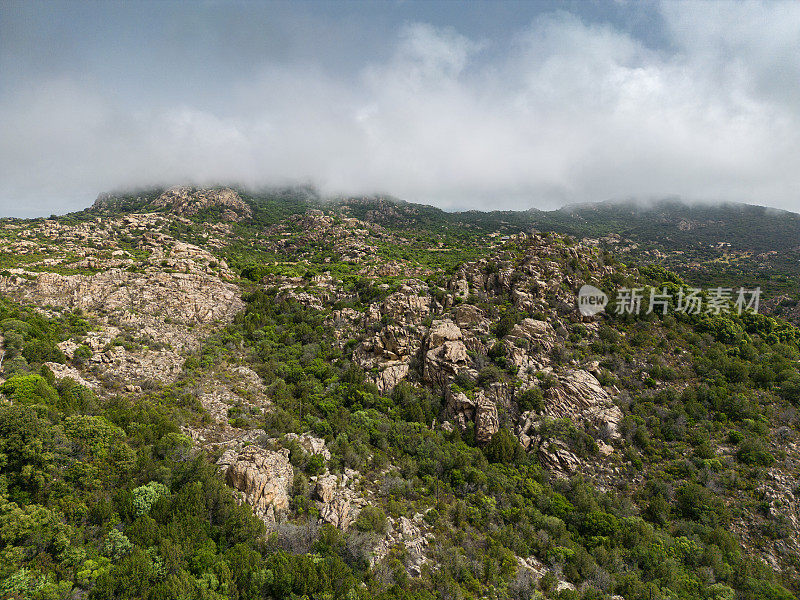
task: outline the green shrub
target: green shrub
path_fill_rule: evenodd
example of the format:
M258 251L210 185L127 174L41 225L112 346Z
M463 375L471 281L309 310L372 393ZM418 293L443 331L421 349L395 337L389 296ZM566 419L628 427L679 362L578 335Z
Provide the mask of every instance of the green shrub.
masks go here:
M517 403L520 411L524 412L532 410L538 413L542 410L544 401L542 390L538 387L532 387L521 393L517 398Z
M775 461L775 457L767 450L763 441L757 438L751 438L743 441L736 455L738 460L744 464L751 466L755 466L770 467Z
M132 490L134 511L136 516L141 516L147 514L155 503L161 498L169 495L169 489L160 482L152 481L144 485L138 487Z
M366 532L374 532L380 534L384 534L388 528L388 520L383 510L377 506L369 505L361 510L358 515L354 524L359 531Z
M492 437L485 449L486 456L491 462L500 463L510 463L520 457L524 452L516 437L511 434L506 428L500 428Z
M10 378L0 386L0 391L15 402L36 404L41 403L51 406L58 406L60 403L60 398L56 390L51 387L41 375L33 374L15 375Z
M100 550L103 555L115 560L119 559L129 552L130 552L133 546L129 539L120 531L116 528L112 528L105 537L101 545Z

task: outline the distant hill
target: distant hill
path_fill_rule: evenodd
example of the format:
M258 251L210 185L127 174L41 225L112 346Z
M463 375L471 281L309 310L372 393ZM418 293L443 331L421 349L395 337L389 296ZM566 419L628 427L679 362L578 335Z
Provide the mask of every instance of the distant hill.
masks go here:
M669 251L705 245L719 245L736 250L758 253L796 249L800 246L800 214L753 205L730 203L711 205L668 200L645 204L632 201L595 203L569 206L553 211L480 211L446 212L431 206L410 203L390 198L338 198L333 205L357 218L390 227L407 228L453 226L466 227L474 231L514 233L534 228L544 231L554 231L579 237L602 237L615 234L638 243L656 244Z
M753 205L732 203L714 204L692 203L670 199L645 204L634 201L611 201L567 206L554 211L462 211L448 212L432 206L413 203L389 196L372 196L324 198L311 186L297 186L250 191L236 188L236 194L253 210L246 216L256 224L272 223L292 214L300 214L310 209L330 210L390 228L405 229L425 229L447 227L463 227L479 233L495 232L514 233L531 229L548 230L580 237L602 237L615 234L638 243L656 244L668 250L683 249L700 245L724 245L735 250L759 253L797 249L800 245L800 214ZM84 212L105 214L169 209L175 205L163 200L164 196L177 189L196 189L187 187L101 194L91 208Z
M585 234L606 235L613 233L639 241L659 242L667 248L674 249L703 244L718 244L722 242L737 250L747 250L759 253L800 247L800 214L753 205L730 203L709 205L670 200L665 200L648 205L632 202L607 202L569 206L550 213L538 213L543 222Z
M706 204L670 199L647 203L632 201L611 201L567 206L554 211L464 211L448 212L432 206L408 202L391 196L360 196L325 198L311 185L253 190L235 188L200 189L188 187L143 190L129 193L102 194L90 209L70 216L81 218L132 212L172 212L195 221L236 221L240 226L257 230L272 226L291 216L315 210L357 219L400 232L412 231L419 237L439 236L465 238L494 234L507 235L535 230L562 234L577 238L592 238L626 262L663 264L698 286L720 285L724 281L740 281L742 286L763 287L766 295L784 300L784 295L799 301L800 287L800 214L758 206L734 203Z

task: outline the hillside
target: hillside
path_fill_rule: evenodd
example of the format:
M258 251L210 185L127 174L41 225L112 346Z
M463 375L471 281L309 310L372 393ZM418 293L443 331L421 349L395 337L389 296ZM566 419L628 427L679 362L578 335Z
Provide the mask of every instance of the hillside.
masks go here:
M389 198L323 199L310 187L250 192L234 188L179 188L103 195L86 211L49 219L0 221L0 327L3 347L0 420L0 598L473 598L788 600L800 592L800 414L800 329L782 317L726 308L715 315L680 312L677 302L689 285L763 286L774 313L796 309L800 216L744 206L692 207L670 202L645 210L626 205L591 205L546 212L450 213ZM662 311L625 313L617 291L638 287L670 292ZM578 310L578 291L589 283L612 299L605 311L587 317Z

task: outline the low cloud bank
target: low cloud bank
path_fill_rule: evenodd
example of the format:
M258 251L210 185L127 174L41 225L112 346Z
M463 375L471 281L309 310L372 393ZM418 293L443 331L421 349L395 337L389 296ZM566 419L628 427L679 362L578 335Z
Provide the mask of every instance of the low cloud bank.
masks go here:
M32 75L0 90L0 212L11 215L40 215L85 207L99 191L155 184L235 182L250 186L313 183L325 194L386 192L410 201L430 203L444 208L523 209L618 198L654 198L672 196L705 200L743 201L800 211L800 89L800 3L667 4L660 9L669 47L656 49L610 25L589 24L569 13L546 14L500 46L497 40L471 39L452 29L411 22L399 30L387 59L364 59L351 77L336 75L307 60L296 64L263 59L256 70L225 90L225 104L207 102L198 94L150 96L138 102L104 86L104 80L71 71Z

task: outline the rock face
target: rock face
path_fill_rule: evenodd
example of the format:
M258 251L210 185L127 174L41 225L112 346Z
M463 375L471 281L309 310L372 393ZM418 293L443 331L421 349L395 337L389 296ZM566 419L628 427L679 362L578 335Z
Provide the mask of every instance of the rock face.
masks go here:
M550 388L546 393L545 414L557 418L566 418L589 425L599 430L608 438L615 439L620 436L618 429L622 416L622 412L613 402L612 398L595 377L586 371L582 370L572 370L563 375L558 377L558 385Z
M480 444L484 444L489 442L494 434L499 430L499 421L497 407L494 402L483 397L479 397L476 402L475 413L475 435L476 441Z
M408 375L410 366L407 362L398 361L396 362L387 363L376 379L376 384L382 392L387 393L400 383Z
M136 274L116 268L93 275L65 275L39 272L33 280L22 276L0 277L0 291L20 300L102 313L106 327L102 345L90 335L82 341L95 352L90 361L117 379L172 381L178 376L184 361L183 351L196 349L205 329L216 322L228 322L244 307L238 287L217 277L193 273L160 273ZM132 350L113 344L113 338L121 332L119 328L108 325L113 321L134 335L152 340L157 346ZM67 342L62 349L68 353L78 346L73 342Z
M382 561L393 547L402 546L403 552L406 571L411 577L417 577L421 575L423 565L429 561L425 553L429 543L429 534L426 534L423 528L424 524L422 513L417 513L410 519L404 516L396 520L389 519L389 529L384 537L380 539L373 549L370 561L372 566Z
M243 501L252 506L254 513L262 519L269 526L274 525L278 516L289 509L289 488L293 480L293 469L288 459L289 450L272 451L255 446L248 446L240 452L233 450L228 451L218 460L218 465L225 475L226 482L241 493Z
M20 301L88 312L96 329L79 338L64 341L59 346L70 359L81 344L89 347L93 354L87 362L97 376L102 375L120 383L131 380L141 383L148 380L170 383L180 374L186 351L194 350L215 324L228 322L244 307L239 287L230 281L234 276L225 263L206 250L163 233L179 217L154 214L129 214L115 218L98 218L91 222L72 225L46 221L29 234L43 240L36 250L43 254L63 253L64 257L26 263L25 268L12 269L0 278L0 292ZM69 274L49 272L56 266L78 272Z
M169 208L176 214L187 217L193 216L204 210L215 208L222 209L222 218L227 221L238 221L252 217L252 210L239 196L234 190L228 188L220 189L196 189L184 186L171 188L165 192L152 203L155 208Z
M424 356L423 377L426 381L432 384L442 386L446 385L453 377L462 372L470 372L471 361L464 343L462 330L449 319L433 322L427 338L427 349Z
M381 313L389 318L403 323L418 324L431 313L431 298L428 294L427 286L423 282L415 280L409 280L396 292L388 296L381 304Z
M492 437L499 429L499 421L497 401L498 397L502 397L502 390L497 390L499 386L495 386L489 390L477 390L473 392L473 398L462 392L454 393L450 388L446 388L446 413L459 427L463 432L471 421L475 423L475 440L481 444L488 443Z
M345 530L354 522L362 508L368 504L367 500L353 489L353 484L358 476L358 472L348 469L342 474L326 473L315 478L315 488L314 493L321 518L326 522L340 529Z
M238 288L217 278L187 273L156 273L141 275L118 269L113 269L93 275L64 275L53 273L40 273L33 280L21 277L0 277L0 289L21 298L39 303L90 310L119 311L157 313L160 318L174 321L184 324L205 324L218 320L226 320L243 308Z
M56 378L56 379L69 378L79 384L89 388L96 388L97 384L92 381L88 381L83 378L81 372L71 366L52 362L45 362L44 364L48 367Z
M552 326L548 322L527 318L513 327L508 337L512 339L523 339L538 346L538 350L545 352L550 351L557 342L556 334Z
M380 330L370 337L365 338L354 352L354 358L361 367L369 371L377 371L371 376L381 392L388 392L408 376L412 359L418 354L422 345L422 336L425 328L420 324L431 313L431 300L425 284L416 280L409 280L396 292L390 295L380 304L373 304L364 320L366 324L376 327L380 326ZM347 318L341 312L336 319Z
M581 461L574 453L570 451L565 442L555 439L548 439L539 444L537 450L537 456L542 466L558 475L566 476L579 471L581 465Z
M305 434L299 435L295 433L289 433L284 437L288 440L293 440L297 442L303 450L313 455L317 454L322 456L325 461L329 461L331 457L330 451L326 448L325 440L321 438L315 437L309 434Z
M477 328L488 334L488 327L489 321L484 316L483 312L478 308L469 304L462 304L455 307L452 312L455 323L461 327L470 327Z

